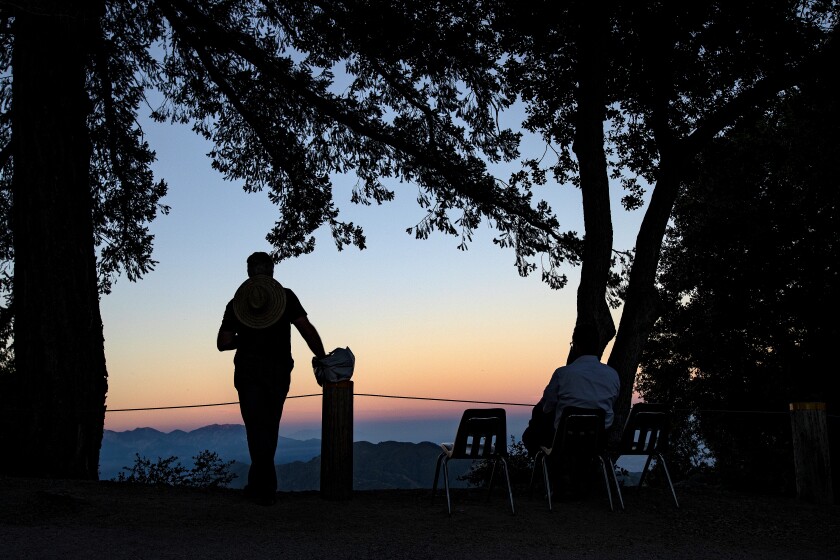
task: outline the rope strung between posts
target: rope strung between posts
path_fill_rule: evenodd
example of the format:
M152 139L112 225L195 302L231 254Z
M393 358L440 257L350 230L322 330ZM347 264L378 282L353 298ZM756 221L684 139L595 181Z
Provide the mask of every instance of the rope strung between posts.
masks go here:
M420 400L429 401L449 402L475 404L486 404L510 406L520 406L533 407L534 404L482 401L463 400L426 397L400 396L373 394L355 393L354 396L360 396L384 398ZM114 409L107 409L105 413L112 412L129 412L140 411L163 410L193 408L238 405L238 401L233 402L172 406L132 408ZM314 397L323 396L319 393L315 394L310 394L287 396L287 399Z
M504 402L452 399L429 397L405 396L359 393L355 393L354 396L381 398L430 401L456 403L507 406L533 407L535 404ZM232 402L186 405L130 408L114 409L106 409L106 413L115 412L130 412L162 410L182 409L238 405L239 401ZM674 409L675 412L691 413L752 414L783 414L788 415L789 411L738 410L716 409L706 409L695 411L688 409ZM289 399L316 397L321 397L321 393L294 395L285 397ZM828 418L834 418L838 415L828 414Z

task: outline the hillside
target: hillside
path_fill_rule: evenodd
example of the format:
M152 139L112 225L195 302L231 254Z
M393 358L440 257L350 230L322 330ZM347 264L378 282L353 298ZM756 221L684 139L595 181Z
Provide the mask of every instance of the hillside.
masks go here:
M431 488L437 459L441 449L436 445L427 442L418 444L399 442L384 442L377 444L366 442L355 442L353 446L353 489L358 490L409 489ZM307 462L295 462L276 466L280 491L296 491L317 490L320 486L320 455ZM468 485L457 478L469 470L471 461L453 461L450 467L450 482L452 487L464 488ZM241 473L241 482L247 474L247 467L241 465L236 472ZM235 484L231 487L241 487L241 483ZM439 485L443 485L442 479Z
M174 456L178 457L184 465L188 465L191 458L201 451L206 450L215 451L224 461L250 462L244 426L240 424L215 424L189 431L175 430L171 432L163 432L150 428L140 428L120 432L105 430L100 455L100 478L108 480L114 478L120 470L133 464L136 452L152 460ZM279 437L276 463L306 461L320 454L320 439L299 440Z
M212 425L188 432L178 430L166 433L149 428L143 428L122 432L105 431L102 448L100 466L100 480L113 480L121 470L134 464L135 453L153 460L174 456L185 466L191 466L191 458L204 449L215 451L223 461L235 461L231 469L237 476L231 484L231 488L241 488L246 484L249 460L244 425ZM361 442L354 442L354 488L358 490L430 488L440 447L429 442L413 443L389 441L376 444ZM320 483L320 463L321 441L315 438L303 441L280 437L276 459L280 491L297 491L318 490ZM471 467L468 461L452 462L450 479L453 487L466 487L456 479Z

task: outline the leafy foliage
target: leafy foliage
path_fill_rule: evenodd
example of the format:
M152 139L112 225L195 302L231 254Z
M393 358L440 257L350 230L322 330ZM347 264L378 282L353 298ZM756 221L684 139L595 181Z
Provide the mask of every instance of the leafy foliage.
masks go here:
M213 166L248 192L265 191L278 208L278 220L268 236L278 260L313 251L315 230L326 223L338 248L366 243L362 227L342 221L331 188L335 174L354 173L358 179L352 202L383 204L395 196L385 179L417 184L417 199L425 215L407 231L422 239L437 231L457 236L463 250L484 219L499 232L494 243L514 250L517 269L525 276L542 266L543 280L556 289L567 283L562 264L580 264L584 248L578 232L562 230L547 202L533 200L533 186L545 185L551 176L558 185L580 185L579 154L574 154L583 123L578 89L582 75L599 62L585 58L584 44L593 25L604 27L603 104L598 122L607 122L605 172L626 186L625 208L640 208L647 186L655 184L664 139L686 137L691 131L717 133L709 124L727 104L777 70L803 60L830 24L831 4L813 3L806 10L784 0L747 6L709 0L675 8L657 3L616 3L613 9L595 15L582 3L423 2L320 2L145 0L130 3L108 2L89 70L94 208L101 290L106 293L121 270L133 281L154 268L149 220L169 209L161 203L167 184L152 177L149 165L155 158L134 118L151 87L164 93L164 101L153 113L157 119L191 124L195 131L211 141ZM541 135L552 158L526 158L522 170L503 180L492 176L486 164L519 158L519 134L498 124L518 97L525 105L524 129ZM0 143L7 156L9 133L10 56L0 56ZM618 273L608 275L610 303L617 306L625 294ZM0 258L11 261L9 235L0 231ZM6 12L0 40L11 46L10 12ZM0 158L0 182L8 182L13 161Z
M101 35L95 38L93 52L88 63L87 92L92 107L87 117L92 149L90 165L91 193L93 204L94 243L98 254L97 267L100 293L109 293L116 278L122 271L130 281L137 281L157 264L152 257L153 236L147 226L159 214L167 214L170 208L160 202L167 192L166 181L154 179L151 168L155 155L144 138L136 117L140 106L144 101L149 80L143 77L157 74L156 63L150 53L150 47L161 32L161 21L152 17L145 3L108 2L101 24ZM12 56L14 41L12 12L4 9L0 13L0 292L6 301L0 309L0 377L14 375L12 277L14 270L14 237L11 226L12 194L11 181L14 168L11 145L13 135L11 126Z
M203 450L193 457L193 467L188 469L179 462L177 457L159 458L155 462L136 453L135 464L131 467L123 467L127 472L120 472L115 480L118 482L153 485L180 486L205 489L212 488L226 487L237 476L229 471L234 461L224 462L215 451Z
M833 376L826 375L827 353L838 336L837 320L825 311L834 307L839 287L836 267L840 237L837 182L833 166L840 149L836 132L840 117L836 97L829 86L818 82L784 98L764 116L741 124L715 143L675 209L659 279L668 301L643 358L639 389L646 398L692 411L699 420L699 433L713 455L717 470L732 483L753 486L790 487L791 465L788 402L819 399L837 407L838 386ZM733 414L714 411L757 411L751 414ZM775 471L766 468L768 464L783 465Z
M158 88L164 99L153 115L160 120L189 124L212 143L212 165L230 180L242 181L246 192L264 191L278 208L278 219L268 236L276 261L314 251L316 229L327 225L338 248L366 245L362 227L343 221L331 187L334 175L350 173L359 178L352 199L359 204L382 204L394 197L390 181L415 184L422 217L408 232L422 239L437 231L455 236L464 250L482 221L496 230L496 245L514 250L516 269L524 276L542 267L543 279L555 289L568 283L561 266L583 264L577 313L596 322L605 342L615 331L607 303L626 302L611 359L622 378L621 407L628 408L641 347L660 310L654 282L663 234L685 173L713 139L724 137L738 120L759 114L779 92L788 92L804 77L836 66L837 0L741 2L702 0L687 4L656 2L551 2L385 1L143 0L128 3L100 0L103 10L94 39L86 89L91 108L87 118L93 147L91 196L100 291L107 292L120 270L133 280L153 269L148 221L168 209L160 203L167 187L148 172L154 156L135 121L146 87ZM12 130L9 115L14 12L25 7L0 5L0 148L0 260L13 259L9 227ZM627 188L622 204L627 209L640 208L647 188L651 199L634 251L613 253L610 177ZM562 228L549 204L533 196L551 177L557 185L581 187L587 238ZM518 99L527 114L522 127L544 139L546 158L527 157L520 169L505 180L492 176L489 164L519 159L519 134L499 124ZM101 331L74 335L70 348L101 343ZM65 17L61 2L46 2L34 17ZM48 317L31 317L17 325L45 324ZM66 353L52 363L74 364L74 355ZM614 268L629 267L626 285ZM80 270L73 278L89 282Z
M153 269L156 262L151 258L153 236L147 226L159 213L167 214L170 208L159 201L167 194L167 185L164 180L155 180L151 168L156 154L150 148L137 121L137 113L146 99L146 89L159 72L157 61L153 58L151 48L162 32L163 25L145 2L130 3L108 2L101 26L101 36L97 38L89 65L87 89L92 102L92 109L88 117L88 127L93 149L90 167L94 205L94 231L98 253L99 288L101 293L108 293L116 277L123 271L129 281L135 281Z
M10 377L14 370L14 355L12 338L13 324L13 311L9 308L12 282L12 268L11 264L13 257L11 229L9 221L12 201L11 182L12 163L10 143L11 139L11 127L9 111L11 103L11 81L10 77L12 42L11 28L12 20L9 14L0 10L0 292L6 305L0 305L0 380Z
M101 35L95 39L87 71L87 94L90 99L90 113L86 116L93 150L90 163L91 193L93 204L93 220L100 293L108 293L116 277L123 271L129 280L135 281L154 268L155 262L151 257L153 236L149 233L148 225L159 213L166 214L170 209L160 202L168 190L164 180L155 180L150 167L156 156L144 138L136 118L151 78L158 74L157 64L150 53L151 46L161 33L163 23L149 11L147 2L108 2L100 24ZM3 264L0 292L8 296L10 292L11 263L14 259L13 236L10 223L11 201L11 179L15 163L11 155L11 98L12 78L11 55L14 42L11 12L3 11L0 16L0 115L0 260Z
M533 459L529 455L523 443L511 436L506 460L508 467L510 480L512 488L523 490L529 486L533 465ZM472 486L476 487L488 484L493 470L493 460L488 460L475 461L469 471L457 479L468 482ZM502 482L504 474L499 465L495 474L494 486Z
M713 469L715 461L702 436L700 418L690 413L681 412L671 414L669 436L667 450L667 459L671 475L674 479L689 478L699 475L709 475ZM647 476L654 479L663 475L659 469L650 469Z
M498 64L501 55L489 23L491 3L372 2L362 3L194 2L190 0L174 0L156 3L172 29L165 39L164 69L167 79L160 85L168 101L156 114L158 118L187 123L213 143L213 166L231 180L243 180L246 192L266 191L279 210L279 219L268 237L277 260L313 251L315 229L327 223L339 250L347 245L366 246L361 226L341 221L332 193L331 175L354 172L358 179L352 201L364 204L389 202L395 194L383 182L387 177L418 186L417 200L426 214L409 232L422 239L436 231L460 237L459 247L465 249L481 219L488 219L500 232L498 244L515 248L519 259L531 256L537 251L553 251L553 259L577 258L576 254L558 246L566 238L555 233L556 220L547 205L532 207L528 185L496 182L488 172L486 161L508 161L517 156L518 135L497 125L497 113L511 104L512 98L501 80ZM520 271L531 270L523 262Z

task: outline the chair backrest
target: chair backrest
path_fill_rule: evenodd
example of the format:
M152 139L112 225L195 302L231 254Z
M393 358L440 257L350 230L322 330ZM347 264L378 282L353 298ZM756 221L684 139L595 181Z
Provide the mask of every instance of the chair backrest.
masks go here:
M568 406L563 409L553 441L552 452L558 451L563 455L596 455L601 451L605 443L605 431L604 427L605 411L599 408L587 408Z
M667 446L669 416L665 406L657 403L638 403L633 406L629 415L623 432L619 451L623 455L648 455L664 451Z
M457 432L452 453L453 457L478 459L507 454L506 411L501 408L491 408L489 409L468 409L464 411Z

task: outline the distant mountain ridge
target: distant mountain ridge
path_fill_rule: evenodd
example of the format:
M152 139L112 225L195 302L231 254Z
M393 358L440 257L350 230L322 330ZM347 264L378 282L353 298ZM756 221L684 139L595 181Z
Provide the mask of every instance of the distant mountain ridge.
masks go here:
M408 489L431 488L437 458L440 453L440 447L429 442L414 443L389 441L376 444L362 441L353 443L353 490ZM320 486L320 455L308 461L276 465L280 491L298 491L317 490ZM464 474L470 469L471 461L454 461L450 467L450 486L458 488L467 486L466 482L459 481L458 477ZM235 470L243 482L247 476L247 466L237 464ZM237 481L233 481L232 487L237 487ZM442 479L438 487L443 488Z
M176 430L168 433L149 428L142 428L121 432L105 430L100 457L100 479L114 479L120 471L133 465L136 454L152 460L176 456L183 465L192 467L191 458L206 449L217 453L223 461L236 461L231 470L238 475L230 487L241 488L245 484L250 461L244 426L237 424L216 424L189 431ZM435 464L440 451L439 446L430 442L410 443L389 441L376 444L360 441L354 443L354 490L413 488L430 488L434 475ZM317 490L320 485L320 465L321 439L297 440L280 436L275 458L280 490L285 491ZM452 485L458 487L466 486L456 478L469 470L470 461L456 461L450 467Z
M244 426L240 424L213 424L190 431L176 430L167 433L150 428L141 428L120 432L105 430L100 455L100 478L107 479L115 477L119 471L126 467L133 465L136 453L151 459L177 456L185 466L190 462L192 457L204 450L214 451L225 461L233 460L243 463L250 463ZM297 440L281 437L278 440L278 450L274 460L278 463L287 463L297 461L306 461L320 454L320 439Z

